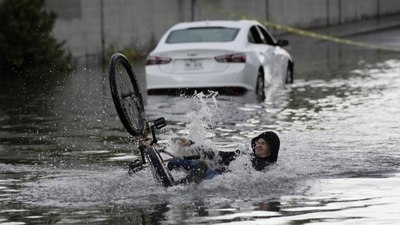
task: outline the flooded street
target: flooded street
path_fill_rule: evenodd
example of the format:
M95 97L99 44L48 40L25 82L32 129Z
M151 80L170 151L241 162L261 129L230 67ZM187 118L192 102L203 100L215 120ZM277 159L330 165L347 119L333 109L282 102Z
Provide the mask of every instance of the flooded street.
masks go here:
M31 82L15 79L0 80L0 224L226 224L396 224L400 219L398 211L400 204L400 175L399 171L400 149L400 52L379 51L325 42L319 42L290 48L295 62L295 78L293 86L267 87L265 100L258 100L252 92L237 97L219 95L214 99L197 100L191 96L146 96L146 111L150 120L164 116L169 124L159 135L161 145L168 147L168 139L178 135L186 135L194 130L203 132L209 142L221 150L247 149L251 138L266 130L276 130L281 138L281 148L277 167L262 173L245 169L241 158L231 166L233 171L196 185L178 186L166 189L157 185L148 170L131 177L127 175L128 161L139 156L136 140L125 131L117 116L110 94L107 75L102 75L101 68L78 68L76 72L56 81L38 79ZM400 48L399 28L356 36L351 39ZM137 64L135 68L143 85L143 65Z

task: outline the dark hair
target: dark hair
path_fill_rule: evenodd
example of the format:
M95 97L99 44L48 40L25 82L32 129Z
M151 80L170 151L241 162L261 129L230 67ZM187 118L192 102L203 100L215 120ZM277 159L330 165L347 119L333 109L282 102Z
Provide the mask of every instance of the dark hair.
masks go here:
M264 132L259 135L251 140L251 146L254 154L255 152L255 148L256 142L260 139L262 139L266 141L269 145L271 149L271 154L265 159L261 159L272 163L277 161L280 145L280 140L278 136L275 132L271 131L266 131L268 132Z

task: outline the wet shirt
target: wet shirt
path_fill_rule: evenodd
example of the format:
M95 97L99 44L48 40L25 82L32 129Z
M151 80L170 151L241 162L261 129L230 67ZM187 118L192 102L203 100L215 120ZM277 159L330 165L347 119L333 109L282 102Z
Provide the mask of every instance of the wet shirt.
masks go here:
M217 151L207 147L203 146L195 146L195 151L198 152L198 157L195 159L206 161L209 166L218 173L221 174L229 171L229 167L230 163L234 161L238 156L245 155L249 155L251 165L255 170L260 171L264 170L272 163L267 160L260 159L255 156L254 153L249 154L238 150L234 151Z

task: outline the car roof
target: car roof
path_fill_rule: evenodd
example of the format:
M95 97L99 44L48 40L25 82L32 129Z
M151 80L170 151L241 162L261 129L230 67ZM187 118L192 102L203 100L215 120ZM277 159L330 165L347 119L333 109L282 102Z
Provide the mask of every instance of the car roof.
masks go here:
M238 41L243 39L243 38L247 37L247 29L254 25L262 25L258 22L254 20L206 20L204 21L186 22L182 22L175 25L168 29L161 38L156 47L153 51L159 51L159 49L165 50L170 47L176 49L176 44L172 47L166 43L167 38L173 31L199 27L208 27L206 26L215 27L222 27L237 28L240 30L236 39L235 37L235 41L231 42L222 43L218 43L219 46L224 45L233 45L229 48L234 48L233 46L238 45ZM182 45L186 45L192 43L182 43ZM207 45L211 45L208 42Z
M205 21L185 22L179 23L170 28L170 30L174 30L191 28L196 27L208 27L206 26L215 27L219 27L217 26L226 27L232 27L239 28L248 27L255 24L260 25L257 21L253 20L205 20Z

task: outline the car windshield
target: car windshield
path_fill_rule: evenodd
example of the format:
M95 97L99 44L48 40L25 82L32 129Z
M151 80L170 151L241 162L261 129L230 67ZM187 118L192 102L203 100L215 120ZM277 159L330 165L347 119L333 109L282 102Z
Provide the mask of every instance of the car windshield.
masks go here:
M239 29L237 28L215 27L200 27L196 28L192 28L179 30L175 30L170 33L166 41L166 43L172 44L179 43L207 42L229 42L234 40L238 33Z

